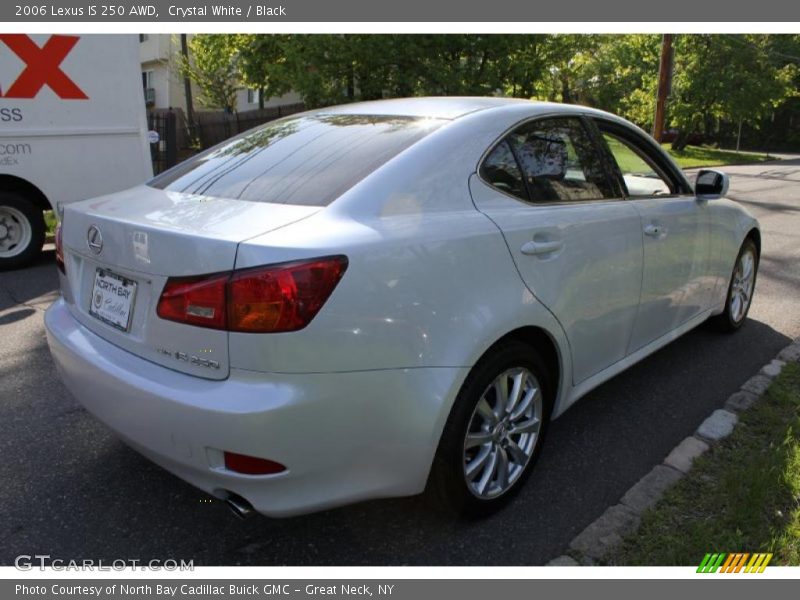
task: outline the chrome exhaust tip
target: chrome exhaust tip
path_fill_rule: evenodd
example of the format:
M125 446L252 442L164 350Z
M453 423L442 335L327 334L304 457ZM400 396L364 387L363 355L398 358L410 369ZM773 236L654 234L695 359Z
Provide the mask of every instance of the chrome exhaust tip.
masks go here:
M230 510L239 518L243 520L257 514L251 503L242 497L236 494L230 493L225 501Z

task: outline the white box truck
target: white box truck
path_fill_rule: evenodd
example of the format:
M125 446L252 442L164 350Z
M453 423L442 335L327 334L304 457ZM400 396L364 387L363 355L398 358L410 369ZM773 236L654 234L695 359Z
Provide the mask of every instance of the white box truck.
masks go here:
M60 205L117 191L138 184L153 176L139 58L137 35L46 35L0 34L0 270L20 267L30 262L41 250L45 236L44 210L57 210Z

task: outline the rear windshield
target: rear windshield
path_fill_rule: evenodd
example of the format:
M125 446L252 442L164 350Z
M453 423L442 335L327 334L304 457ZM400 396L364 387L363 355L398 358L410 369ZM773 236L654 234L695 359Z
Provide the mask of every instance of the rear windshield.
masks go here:
M161 174L148 182L149 186L170 191L259 202L320 206L327 205L377 168L440 126L445 121L401 116L315 115L278 120L241 134L198 155Z

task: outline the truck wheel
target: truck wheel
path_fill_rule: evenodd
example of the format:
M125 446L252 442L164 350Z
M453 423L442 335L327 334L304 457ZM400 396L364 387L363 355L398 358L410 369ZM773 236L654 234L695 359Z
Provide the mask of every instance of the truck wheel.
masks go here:
M36 258L41 251L45 236L45 224L42 210L36 206L24 196L13 192L0 192L0 270L6 270L18 268L26 265Z

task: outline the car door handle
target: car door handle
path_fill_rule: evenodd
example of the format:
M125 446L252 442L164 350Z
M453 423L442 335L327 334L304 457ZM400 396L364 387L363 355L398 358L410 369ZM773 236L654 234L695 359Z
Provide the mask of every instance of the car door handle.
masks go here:
M644 227L644 234L651 237L662 237L666 235L667 231L666 227L654 224L650 224Z
M540 255L551 254L560 250L563 248L563 241L557 240L556 241L544 242L540 242L530 241L525 243L521 248L521 253L527 255Z

